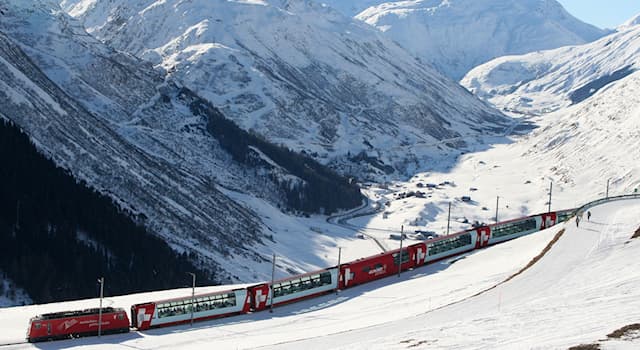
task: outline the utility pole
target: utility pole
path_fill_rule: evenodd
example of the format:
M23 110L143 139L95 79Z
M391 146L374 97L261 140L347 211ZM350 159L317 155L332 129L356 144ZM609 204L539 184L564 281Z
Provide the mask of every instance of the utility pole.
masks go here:
M499 196L497 196L496 203L496 210L495 221L497 224L498 220L498 216L499 200Z
M609 191L610 177L608 180L607 178L606 194L606 196L604 197L608 198L609 196Z
M100 303L99 310L98 329L98 337L101 337L102 319L102 309L103 301L104 281L104 277L98 278L98 282L100 283Z
M551 211L552 192L552 187L553 183L551 179L550 184L549 194L548 209L548 213L552 212Z
M194 317L194 313L195 293L195 285L196 277L195 273L189 272L186 273L192 276L192 289L191 308L191 317L190 322L191 328L193 325Z
M268 312L272 313L273 311L273 305L274 289L273 284L274 286L275 269L276 263L276 254L274 253L273 255L272 272L270 288L270 311Z
M398 254L398 277L400 277L401 272L402 258L402 254L403 238L404 234L403 233L403 225L401 226L400 245L400 250Z
M338 294L339 290L340 277L340 273L341 269L340 270L341 258L341 247L339 247L338 262L338 280L336 284L336 294Z
M448 207L448 217L447 226L447 230L446 234L449 235L450 227L451 208L451 202L449 202Z

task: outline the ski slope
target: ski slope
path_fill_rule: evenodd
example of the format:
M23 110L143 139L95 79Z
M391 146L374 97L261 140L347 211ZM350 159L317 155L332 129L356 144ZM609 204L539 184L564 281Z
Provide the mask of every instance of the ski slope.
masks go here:
M38 344L39 349L199 349L203 348L230 349L427 349L563 348L597 341L616 329L640 321L640 271L635 264L640 250L640 239L629 239L640 225L640 200L626 200L605 204L591 209L593 216L576 227L574 220L544 231L467 255L453 263L449 260L331 295L275 309L273 313L263 312L184 326L96 338L89 338ZM0 344L24 339L29 318L37 313L96 306L98 301L94 300L0 309ZM104 304L128 308L130 304L175 295L189 295L189 289L107 298ZM544 249L563 228L564 233L546 255L530 268L506 282ZM640 339L625 341L603 341L602 348L632 348L640 346ZM32 343L2 347L9 349L31 349ZM205 290L224 288L212 287Z

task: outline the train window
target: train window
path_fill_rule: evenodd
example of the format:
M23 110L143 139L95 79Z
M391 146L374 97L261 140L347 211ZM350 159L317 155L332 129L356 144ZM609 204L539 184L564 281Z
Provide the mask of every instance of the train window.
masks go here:
M40 329L41 328L41 324L37 323L36 325L35 323L35 329Z
M428 244L428 255L435 255L444 252L462 247L471 243L471 234L464 234L448 239L442 240Z
M493 228L493 237L501 237L515 234L537 229L537 225L536 220L532 218L524 221L513 223L501 225Z
M398 265L399 255L403 256L402 257L402 263L405 263L409 261L409 254L408 250L403 250L400 255L397 253L393 254L394 264L394 265Z
M124 315L122 314L118 314L117 316L118 320L123 320L124 319Z
M331 284L332 278L332 277L330 272L324 272L320 274L320 280L323 286L324 285Z
M369 266L365 266L362 270L363 272L368 273L370 271L370 267Z

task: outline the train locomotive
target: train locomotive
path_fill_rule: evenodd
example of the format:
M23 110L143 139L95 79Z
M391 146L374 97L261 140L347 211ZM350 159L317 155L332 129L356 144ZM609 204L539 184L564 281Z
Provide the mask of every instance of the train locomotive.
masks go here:
M76 311L69 311L50 313L44 314L31 318L27 336L28 342L35 342L73 338L98 335L99 329L101 334L125 333L130 331L129 322L126 311L121 308L104 307L101 314L99 308L88 309Z
M153 328L170 326L266 310L271 307L304 300L369 282L470 251L509 240L548 228L560 222L566 221L576 211L566 210L540 214L484 226L412 244L402 248L389 251L313 272L292 276L273 282L265 282L242 288L183 297L142 303L131 306L131 328L141 331ZM35 341L66 338L76 336L94 335L97 322L96 308L89 312L81 311L41 315L32 319L28 341ZM109 309L103 315L103 323L108 320L104 333L128 331L128 321L123 309Z

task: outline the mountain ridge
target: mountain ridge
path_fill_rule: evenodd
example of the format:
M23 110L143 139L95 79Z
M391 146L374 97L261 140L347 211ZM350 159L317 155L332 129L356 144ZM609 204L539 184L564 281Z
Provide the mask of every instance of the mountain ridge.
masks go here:
M380 1L361 1L352 6L362 10L354 17L377 28L426 63L431 64L442 73L458 81L472 68L499 56L520 54L569 45L583 44L605 36L606 31L580 21L567 12L556 0L530 0L505 2L500 0L432 0ZM344 11L348 8L341 0L326 0L321 1Z
M422 65L397 45L369 26L310 0L262 1L253 3L193 1L189 2L165 1L112 2L108 9L88 1L78 0L67 4L68 11L86 24L99 39L117 48L147 60L217 106L244 129L255 132L274 142L308 154L342 172L347 168L358 178L384 178L390 175L381 170L390 167L397 176L407 175L409 170L437 157L442 152L417 153L409 148L397 153L394 149L419 142L431 143L457 137L462 140L457 145L441 146L454 152L465 145L463 135L502 131L510 121L431 68ZM379 167L358 160L372 157Z
M461 83L478 96L490 102L499 108L524 113L542 114L557 110L582 101L613 82L627 76L640 68L640 27L632 26L627 29L611 34L592 43L517 56L508 56L499 58L477 67L467 74Z

